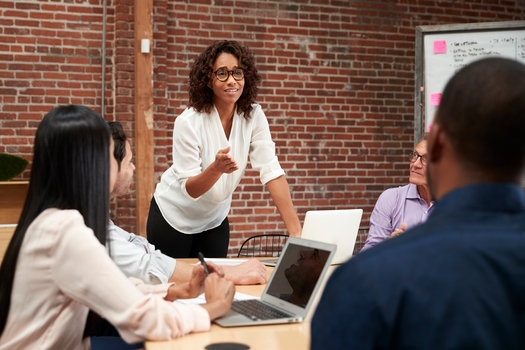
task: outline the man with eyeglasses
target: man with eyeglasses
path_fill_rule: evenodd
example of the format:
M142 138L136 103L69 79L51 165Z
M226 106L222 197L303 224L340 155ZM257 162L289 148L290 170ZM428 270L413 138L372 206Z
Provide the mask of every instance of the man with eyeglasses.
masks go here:
M428 215L433 208L433 204L427 182L426 172L427 160L427 142L424 136L423 138L409 155L410 167L409 184L401 187L393 188L387 190L382 193L378 199L370 218L370 227L368 236L364 246L361 251L364 251L389 238L395 237L401 234L407 229L415 226L425 221Z

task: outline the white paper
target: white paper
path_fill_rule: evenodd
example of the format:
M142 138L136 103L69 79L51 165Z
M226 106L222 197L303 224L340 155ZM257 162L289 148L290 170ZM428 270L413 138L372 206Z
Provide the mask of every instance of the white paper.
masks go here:
M195 298L191 299L180 299L173 302L177 302L185 304L202 304L206 303L206 299L205 298L204 293ZM258 297L252 296L244 293L236 292L234 296L234 300L236 301L240 300L261 299Z
M210 258L205 258L206 263L207 262L211 262L217 265L224 266L236 266L241 264L247 261L247 260L230 259Z

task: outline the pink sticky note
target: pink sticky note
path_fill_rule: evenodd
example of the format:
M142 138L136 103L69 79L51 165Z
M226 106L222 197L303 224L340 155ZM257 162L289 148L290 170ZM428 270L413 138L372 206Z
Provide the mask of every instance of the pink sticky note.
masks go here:
M430 95L430 105L433 106L439 106L442 94L440 93L433 93L431 94Z
M437 40L435 41L434 42L434 46L433 48L434 54L439 54L446 53L446 47L447 49L446 41L444 40Z

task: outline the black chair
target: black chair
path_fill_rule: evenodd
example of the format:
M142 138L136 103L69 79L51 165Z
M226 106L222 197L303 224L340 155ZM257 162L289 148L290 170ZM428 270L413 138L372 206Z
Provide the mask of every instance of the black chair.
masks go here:
M356 241L353 254L354 256L358 254L364 245L368 236L369 227L365 227L361 226L363 227L359 227L358 235Z
M284 246L289 236L284 234L267 234L263 235L257 235L250 237L244 241L239 250L237 257L279 257Z

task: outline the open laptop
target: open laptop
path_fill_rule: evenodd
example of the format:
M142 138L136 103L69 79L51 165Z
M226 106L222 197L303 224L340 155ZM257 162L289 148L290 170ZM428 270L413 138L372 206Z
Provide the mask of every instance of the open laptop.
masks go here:
M361 221L363 209L341 209L339 210L326 210L308 211L305 216L301 238L323 242L336 245L337 249L331 264L341 264L348 260L353 254L354 249ZM260 261L269 266L275 266L277 259L269 259Z
M300 238L290 237L287 242L276 266L266 286L260 299L242 300L235 300L230 311L222 317L213 321L219 325L225 327L260 325L302 322L305 318L325 277L336 249L335 245ZM243 306L253 310L248 312L242 311Z
M352 257L356 240L360 226L363 209L341 209L339 210L328 210L308 211L306 214L301 237L307 239L314 240L337 245L337 250L331 264L341 264Z

